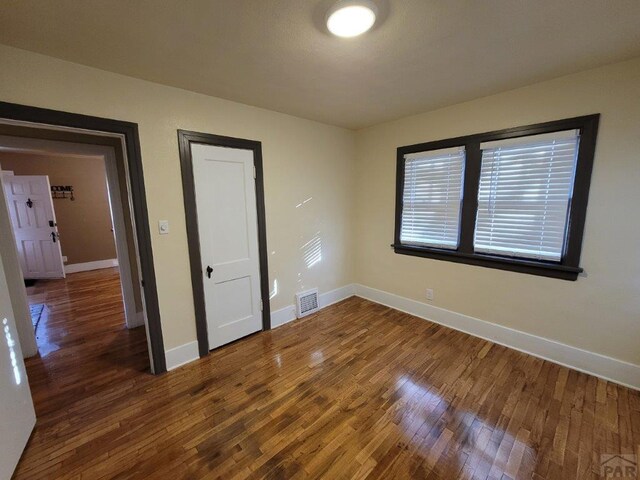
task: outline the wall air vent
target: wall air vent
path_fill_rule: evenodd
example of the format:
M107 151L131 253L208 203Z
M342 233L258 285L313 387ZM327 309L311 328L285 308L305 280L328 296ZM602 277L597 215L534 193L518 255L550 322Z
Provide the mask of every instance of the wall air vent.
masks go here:
M303 292L296 294L296 314L297 318L301 318L305 316L315 312L319 310L318 297L318 288L314 289Z

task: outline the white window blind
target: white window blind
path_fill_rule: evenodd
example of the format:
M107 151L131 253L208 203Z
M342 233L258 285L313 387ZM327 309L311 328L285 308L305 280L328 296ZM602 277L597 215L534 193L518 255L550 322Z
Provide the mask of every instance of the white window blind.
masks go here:
M474 247L476 252L480 252L551 261L561 261L567 229L568 210L572 193L580 131L572 130L491 142L481 144L482 158Z
M408 244L456 249L458 245L465 153L464 147L452 148L408 154L404 156L405 166L402 219L400 240L402 244Z

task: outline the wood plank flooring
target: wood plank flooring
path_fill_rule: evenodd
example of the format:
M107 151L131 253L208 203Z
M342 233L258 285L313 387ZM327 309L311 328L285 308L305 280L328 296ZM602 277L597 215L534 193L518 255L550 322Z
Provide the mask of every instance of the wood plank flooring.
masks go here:
M71 399L80 399L92 394L98 394L104 389L139 376L150 369L144 327L131 330L126 329L119 277L116 267L100 270L71 274L64 280L41 280L27 290L30 303L46 304L36 330L36 335L40 356L28 359L26 364L37 416L44 421L47 414L64 409Z
M14 478L221 479L269 478L384 479L599 479L601 453L634 453L640 443L640 393L437 325L355 297L270 332L260 333L214 351L208 357L156 378L147 373L144 331L124 331L121 309L116 314L117 275L114 271L79 275L45 289L54 306L38 332L61 349L27 363L38 414L38 424Z

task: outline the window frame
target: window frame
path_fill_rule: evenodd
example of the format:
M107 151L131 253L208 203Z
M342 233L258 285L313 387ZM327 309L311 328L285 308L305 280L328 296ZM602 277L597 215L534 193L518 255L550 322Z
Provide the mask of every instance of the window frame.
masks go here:
M594 114L578 117L469 135L405 146L397 147L396 181L395 230L393 248L395 253L480 266L574 281L583 270L579 265L595 150L600 114ZM567 232L563 254L560 262L526 259L474 252L474 239L482 155L480 144L485 142L543 134L574 129L580 131L580 140L572 195L569 208ZM460 220L459 244L457 250L452 250L423 246L417 246L402 244L400 239L403 203L405 164L404 156L412 153L456 147L464 146L466 152L463 183L463 197Z

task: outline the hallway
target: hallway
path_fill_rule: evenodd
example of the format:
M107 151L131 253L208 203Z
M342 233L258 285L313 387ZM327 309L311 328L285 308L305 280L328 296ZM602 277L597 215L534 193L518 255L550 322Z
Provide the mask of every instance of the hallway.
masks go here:
M47 421L46 416L57 411L72 408L74 403L109 387L135 378L150 371L144 327L126 330L120 283L117 267L71 274L66 279L54 280L40 280L26 289L30 306L44 304L36 330L36 338L40 355L26 360L27 369L39 425Z

